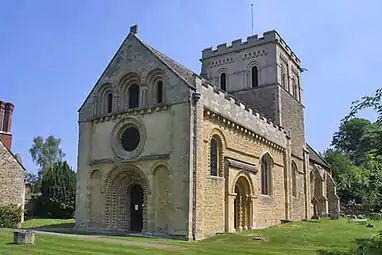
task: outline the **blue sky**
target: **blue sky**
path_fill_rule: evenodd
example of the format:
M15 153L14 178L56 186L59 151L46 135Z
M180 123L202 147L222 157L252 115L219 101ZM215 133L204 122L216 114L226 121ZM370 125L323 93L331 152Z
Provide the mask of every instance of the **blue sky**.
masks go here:
M128 33L130 25L139 24L139 38L196 72L200 72L201 49L240 38L245 38L251 34L250 3L255 5L255 33L261 33L275 28L302 61L302 66L309 70L303 74L302 84L304 92L307 141L320 152L329 146L333 133L337 130L340 120L349 110L350 103L364 95L373 93L380 85L379 80L382 37L379 12L382 8L382 2L377 0L356 1L348 0L315 1L255 0L218 1L182 0L152 0L144 1L134 0L106 1L84 0L49 1L14 0L0 2L0 99L13 102L15 106L12 128L13 134L13 151L20 153L26 168L33 172L37 170L28 152L34 136L44 136L53 135L62 139L62 148L70 165L76 170L78 128L77 111L104 69ZM371 111L366 111L360 116L375 119Z

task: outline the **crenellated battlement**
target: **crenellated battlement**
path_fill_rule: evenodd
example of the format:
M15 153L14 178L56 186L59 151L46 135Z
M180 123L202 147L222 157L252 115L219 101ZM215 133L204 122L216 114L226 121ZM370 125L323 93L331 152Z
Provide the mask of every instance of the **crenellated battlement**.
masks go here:
M202 94L206 100L203 100L204 106L216 113L221 115L249 130L256 130L257 134L274 143L284 148L285 148L285 144L287 135L286 131L281 127L265 117L260 113L251 108L230 94L214 86L203 78L201 84Z
M248 48L264 44L277 42L287 53L296 63L298 65L300 65L300 61L299 59L292 50L287 44L275 30L264 32L262 37L260 37L256 34L248 37L246 41L242 41L242 39L233 40L229 46L227 43L220 44L214 49L211 47L202 50L202 59L206 59L217 56L232 52L237 51L243 50Z

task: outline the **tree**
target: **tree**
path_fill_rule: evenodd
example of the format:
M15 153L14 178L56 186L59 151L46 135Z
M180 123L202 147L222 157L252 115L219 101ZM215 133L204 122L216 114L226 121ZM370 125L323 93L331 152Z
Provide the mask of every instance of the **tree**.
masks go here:
M65 155L59 147L61 140L52 136L46 137L45 142L42 136L38 136L33 139L33 144L29 151L31 155L32 159L40 168L38 174L39 177L41 177L47 169L51 168L56 162L61 162Z
M332 169L333 177L337 185L336 185L339 196L342 203L347 204L353 202L358 203L362 203L363 198L364 184L367 180L367 176L362 173L362 169L353 164L349 158L342 152L337 150L329 149L324 153L325 160L331 165Z
M378 141L382 139L382 129L380 129L376 123L372 123L368 120L360 118L353 118L342 123L338 131L334 134L333 139L331 145L335 147L335 149L343 152L348 155L351 160L357 165L360 165L364 162L366 154L380 150L378 143Z
M52 167L47 170L42 178L41 189L41 193L42 193L40 198L48 217L57 218L70 218L74 216L75 204L76 174L69 166L66 161L55 163Z
M378 122L382 122L382 88L378 88L380 89L377 89L374 96L365 96L361 98L361 101L359 100L353 102L352 104L350 113L341 121L343 122L347 121L355 116L360 110L368 108L373 108L376 112L378 116L377 118Z

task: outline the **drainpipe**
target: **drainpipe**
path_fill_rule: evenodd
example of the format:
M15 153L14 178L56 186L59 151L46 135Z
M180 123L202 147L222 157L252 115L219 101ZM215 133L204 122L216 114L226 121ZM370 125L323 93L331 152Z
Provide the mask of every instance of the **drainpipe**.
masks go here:
M194 108L193 129L193 209L192 220L193 224L192 229L192 235L194 242L196 239L196 201L197 175L197 148L198 142L197 144L198 132L197 134L198 129L197 125L198 115L198 107L197 103L199 100L201 96L201 94L195 91L192 95L192 100L194 104Z

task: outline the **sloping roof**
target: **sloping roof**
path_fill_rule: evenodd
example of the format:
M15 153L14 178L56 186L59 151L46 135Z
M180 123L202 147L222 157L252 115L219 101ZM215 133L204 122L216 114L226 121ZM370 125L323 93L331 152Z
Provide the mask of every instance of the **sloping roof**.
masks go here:
M322 158L320 154L319 154L308 144L306 144L309 152L309 160L310 160L320 165L325 167L330 168L330 165Z
M134 37L139 42L155 56L172 71L183 80L184 80L187 85L195 90L195 76L199 76L192 71L180 64L170 58L164 54L160 52L144 42L140 39L133 33L129 33L129 34L123 42L101 75L90 92L85 100L81 106L78 110L78 113L82 109L89 97L92 93L97 85L99 81L103 76L106 71L117 55L118 53L129 38Z
M26 171L25 167L23 165L12 152L4 143L0 138L0 142L15 160L23 169L25 171Z
M195 76L199 76L189 69L178 63L170 58L166 55L160 52L154 48L144 42L137 37L136 37L138 40L156 56L169 68L175 73L183 79L189 85L193 88L195 88L195 86L194 82Z

